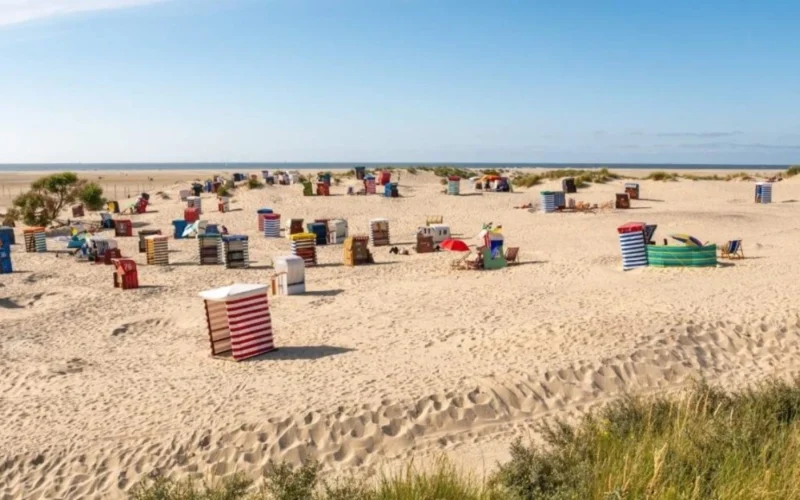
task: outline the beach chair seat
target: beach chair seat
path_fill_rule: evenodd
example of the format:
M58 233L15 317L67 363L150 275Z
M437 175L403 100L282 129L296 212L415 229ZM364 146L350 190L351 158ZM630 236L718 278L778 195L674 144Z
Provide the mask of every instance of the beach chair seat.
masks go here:
M733 259L743 259L744 257L741 238L736 240L731 240L724 245L720 245L721 256L722 258Z
M507 247L505 255L505 259L509 265L512 264L518 264L519 262L518 257L519 247Z

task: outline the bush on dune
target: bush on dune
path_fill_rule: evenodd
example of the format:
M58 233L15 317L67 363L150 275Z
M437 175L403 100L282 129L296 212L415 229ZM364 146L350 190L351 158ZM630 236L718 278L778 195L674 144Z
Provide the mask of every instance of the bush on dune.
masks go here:
M797 175L800 174L800 165L793 165L788 168L786 172L786 176L788 177L792 177Z

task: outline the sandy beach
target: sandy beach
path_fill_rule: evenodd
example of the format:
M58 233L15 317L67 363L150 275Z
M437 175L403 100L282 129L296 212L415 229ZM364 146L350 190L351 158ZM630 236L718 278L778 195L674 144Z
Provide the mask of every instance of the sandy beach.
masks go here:
M532 212L513 207L538 200L540 190L561 188L555 181L509 193L473 193L462 181L462 196L446 196L432 173L400 173L400 198L345 195L347 181L331 188L331 197L303 197L301 185L236 190L230 213L218 213L213 194L203 194L204 219L250 237L250 270L198 265L195 239L169 240L171 266L147 266L136 237L117 239L123 255L137 260L141 288L122 292L112 287L112 267L83 263L52 253L25 253L20 226L12 255L15 273L0 275L0 498L120 498L141 478L155 471L175 477L220 477L240 471L259 478L269 460L319 459L326 474L371 474L412 459L423 462L444 454L478 474L490 471L516 437L535 438L535 426L545 418L570 417L627 392L636 393L677 389L699 377L730 386L796 373L800 360L800 317L795 310L800 268L800 180L793 178L774 184L772 205L754 204L752 181L641 181L641 197L630 210L600 210L593 214ZM494 271L451 271L455 253L392 255L387 247L372 248L375 265L351 267L342 265L342 245L318 246L319 266L306 269L306 295L269 297L277 351L243 363L211 358L200 291L236 283L269 283L272 257L290 254L288 239L266 239L257 232L256 209L270 206L284 218L347 218L351 234L367 234L370 218L389 218L392 244L411 250L417 228L430 215L442 215L454 235L474 245L482 223L502 224L506 246L519 247L521 264ZM709 268L623 270L616 227L631 220L657 224L656 242L680 232L717 244L741 237L746 258ZM152 196L148 214L131 216L135 229L159 229L171 235L171 220L182 218L184 207L177 194L191 179L208 177L209 172L90 173L116 189L122 205L142 189L167 192L170 199ZM581 188L575 199L598 204L612 199L625 180ZM0 186L25 185L33 174L3 174ZM9 205L14 188L7 187L0 207ZM647 171L614 171L641 178ZM66 246L50 239L50 251Z

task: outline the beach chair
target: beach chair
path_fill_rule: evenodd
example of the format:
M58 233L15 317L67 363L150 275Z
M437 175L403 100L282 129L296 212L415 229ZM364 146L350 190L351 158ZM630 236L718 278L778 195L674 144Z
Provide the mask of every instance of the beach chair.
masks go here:
M515 264L519 263L518 257L519 247L509 247L506 249L505 258L508 265Z
M436 215L430 216L430 215L426 217L426 226L429 226L435 224L442 224L443 222L443 216L441 215Z
M734 259L743 259L744 257L742 245L742 240L741 239L737 240L732 240L728 242L724 245L720 246L721 254L721 258Z
M656 225L645 225L644 231L644 235L645 245L654 245L653 237L656 230L658 226Z
M451 269L465 269L466 267L467 258L471 255L471 251L466 253L465 253L463 257L462 258L451 261Z

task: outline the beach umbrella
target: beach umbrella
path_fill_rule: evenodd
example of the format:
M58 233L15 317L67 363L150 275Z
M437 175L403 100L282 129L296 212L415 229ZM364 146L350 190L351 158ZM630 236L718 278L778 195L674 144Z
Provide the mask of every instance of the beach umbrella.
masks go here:
M701 241L689 235L685 234L674 234L670 236L676 240L683 243L687 246L693 246L702 247L703 245Z
M451 251L458 252L464 252L469 251L468 245L464 241L457 239L445 239L440 245L441 248Z

